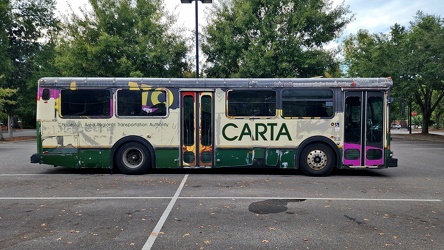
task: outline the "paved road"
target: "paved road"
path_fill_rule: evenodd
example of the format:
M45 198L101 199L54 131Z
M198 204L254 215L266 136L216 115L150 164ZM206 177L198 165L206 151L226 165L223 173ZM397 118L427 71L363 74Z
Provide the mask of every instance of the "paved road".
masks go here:
M24 136L36 136L36 130L34 129L14 129L13 132L13 137ZM5 138L9 138L9 132L7 130L3 130L2 133Z
M308 177L288 171L281 172L244 170L177 171L163 171L141 176L111 175L107 170L69 170L42 165L29 164L29 157L35 150L35 142L0 143L0 249L345 249L441 249L444 244L444 185L443 178L444 144L394 139L392 148L399 159L399 167L380 171L339 171L326 178Z
M396 135L397 134L409 134L409 130L405 129L407 128L402 128L400 129L391 129L391 133ZM443 135L444 137L444 130L440 129L441 130L429 130L429 133L432 134ZM412 133L417 134L415 133L420 133L422 132L421 129L414 129L413 128Z

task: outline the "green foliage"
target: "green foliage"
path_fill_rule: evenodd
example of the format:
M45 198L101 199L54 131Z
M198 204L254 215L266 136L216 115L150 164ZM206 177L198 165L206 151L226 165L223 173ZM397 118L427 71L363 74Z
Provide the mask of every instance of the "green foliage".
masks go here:
M3 89L2 86L6 85L4 81L5 81L5 73L9 71L11 66L10 62L11 61L7 59L8 55L7 53L9 41L8 38L8 34L6 28L10 26L10 9L9 0L0 0L0 16L2 17L0 20L0 122L6 121L7 117L6 113L4 113L4 107L3 107L6 102L6 97L8 100L11 95L9 89Z
M389 36L382 34L371 34L365 30L359 30L356 35L351 35L344 40L343 45L343 49L345 57L345 63L349 77L377 76L381 76L385 77L392 76L392 72L389 65L390 63L390 55Z
M13 98L14 95L17 91L17 89L0 88L0 108L3 107L5 106L3 105L11 105L15 104L16 101Z
M0 122L5 122L7 119L7 114L2 111L6 109L6 108L12 106L16 104L16 95L17 89L1 88L0 89ZM0 79L2 78L1 76Z
M444 124L444 101L440 101L442 102L439 102L435 110L434 111L434 116L435 114L434 120L436 121L435 126L435 128L440 129ZM436 99L438 94L439 93L435 92L433 97L431 98Z
M9 42L7 28L11 25L9 0L0 0L0 16L2 17L0 20L0 87L6 85L4 81L6 72L10 71L11 67L11 62L8 58L8 48Z
M300 1L296 0L226 0L215 6L212 14L213 18L204 31L204 42L201 49L207 56L209 67L205 70L209 77L309 77L339 74L339 65L334 56L333 52L324 49L325 45L338 37L340 32L353 18L348 16L349 12L348 7L340 6L331 9L332 2L321 0Z
M411 31L408 36L409 42L406 47L406 71L408 78L408 86L412 91L414 101L420 106L423 117L423 133L427 133L432 113L443 99L444 93L444 20L438 17L418 12L414 22L411 23Z
M141 0L137 1L127 0L90 0L92 7L92 12L83 11L82 16L72 14L69 21L65 26L66 32L62 38L58 48L57 65L62 75L67 76L124 76L174 77L181 77L184 71L188 70L189 66L185 59L188 51L185 40L177 34L173 34L169 29L175 20L164 11L160 0Z
M358 77L385 76L392 76L395 86L392 92L399 102L394 105L399 107L401 102L408 103L413 100L420 109L423 118L422 133L428 133L428 128L432 114L440 104L444 97L444 51L444 20L439 17L418 12L408 29L397 24L392 27L390 34L370 34L366 31L360 31L355 35L348 37L343 44L345 63L349 76Z
M54 13L55 5L55 0L33 0L21 1L17 0L7 1L1 0L0 5L0 11L2 15L0 37L0 70L4 76L0 81L0 87L6 88L17 89L16 98L16 103L4 105L7 114L11 116L17 115L21 117L26 116L25 113L31 113L29 120L35 120L34 116L35 110L36 83L39 75L45 74L52 63L53 56L42 56L45 55L52 55L54 40L59 30L58 25L58 21L55 17Z

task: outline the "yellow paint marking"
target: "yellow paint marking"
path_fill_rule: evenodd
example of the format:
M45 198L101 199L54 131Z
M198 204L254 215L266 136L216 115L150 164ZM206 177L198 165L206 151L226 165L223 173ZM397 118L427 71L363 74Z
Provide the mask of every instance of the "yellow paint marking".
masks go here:
M77 89L76 82L71 82L70 85L70 89L72 90L76 90Z
M130 90L139 90L139 87L137 82L128 82L128 86L130 87Z

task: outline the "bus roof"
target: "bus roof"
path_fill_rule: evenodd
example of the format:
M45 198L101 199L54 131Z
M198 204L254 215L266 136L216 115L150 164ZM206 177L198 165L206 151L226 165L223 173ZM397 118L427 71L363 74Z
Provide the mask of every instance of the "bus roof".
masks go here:
M313 87L311 88L324 87L353 88L389 88L393 86L392 78L228 78L224 79L220 78L123 78L101 77L46 77L39 80L40 87L50 87L69 88L73 86L83 88L93 87L116 88L123 88L134 87L134 85L151 87L182 88L264 88L295 87Z

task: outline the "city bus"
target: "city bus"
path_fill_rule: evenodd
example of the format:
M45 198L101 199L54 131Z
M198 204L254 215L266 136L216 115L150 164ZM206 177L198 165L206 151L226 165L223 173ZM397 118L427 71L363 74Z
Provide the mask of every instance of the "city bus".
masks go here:
M49 78L41 78L38 84L36 121L37 131L37 153L31 156L31 162L71 168L100 168L115 169L125 174L145 174L154 169L188 168L192 169L211 168L268 168L301 170L304 174L312 176L327 176L335 169L380 169L397 166L397 159L393 157L390 147L390 129L389 114L390 92L393 83L390 78L355 78L221 79L109 78Z

